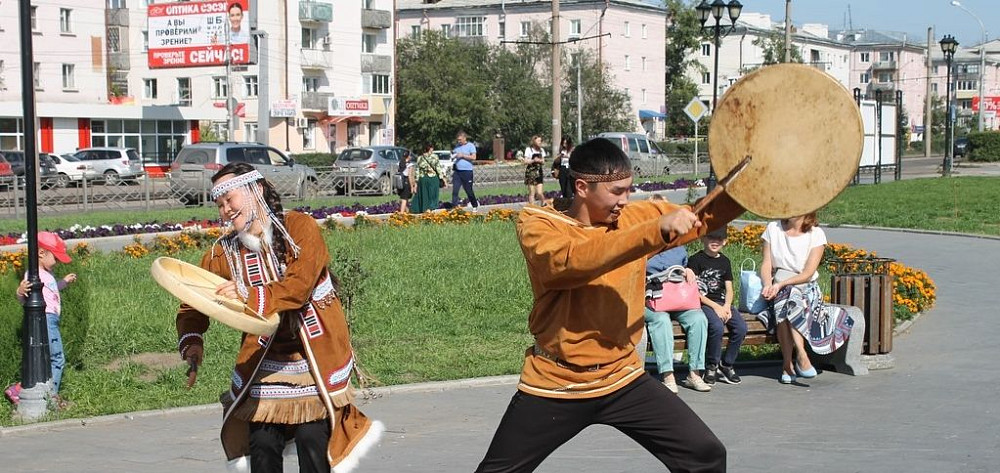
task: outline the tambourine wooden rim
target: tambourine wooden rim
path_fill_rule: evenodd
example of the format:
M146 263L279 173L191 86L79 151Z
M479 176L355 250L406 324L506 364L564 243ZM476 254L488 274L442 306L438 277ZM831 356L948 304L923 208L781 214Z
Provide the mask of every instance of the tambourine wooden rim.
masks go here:
M738 177L726 186L726 191L734 200L753 213L767 218L786 218L806 214L819 209L834 199L851 181L857 172L864 145L864 132L861 114L852 94L834 78L814 67L798 64L777 64L756 70L735 83L720 100L711 120L709 138L710 159L717 176L724 177L748 155L753 159Z
M158 284L180 300L202 313L232 328L254 335L273 335L277 329L280 319L274 314L265 318L249 315L243 312L244 304L240 301L215 295L215 287L225 282L226 279L192 264L171 257L158 257L151 266L151 274Z

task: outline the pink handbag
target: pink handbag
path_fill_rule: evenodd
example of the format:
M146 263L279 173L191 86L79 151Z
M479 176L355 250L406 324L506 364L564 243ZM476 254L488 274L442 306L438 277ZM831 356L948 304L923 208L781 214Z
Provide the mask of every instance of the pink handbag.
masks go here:
M656 312L664 312L683 311L701 308L700 295L697 283L686 281L684 268L680 266L672 266L667 270L662 287L662 292L659 297L650 297L646 303L647 307Z

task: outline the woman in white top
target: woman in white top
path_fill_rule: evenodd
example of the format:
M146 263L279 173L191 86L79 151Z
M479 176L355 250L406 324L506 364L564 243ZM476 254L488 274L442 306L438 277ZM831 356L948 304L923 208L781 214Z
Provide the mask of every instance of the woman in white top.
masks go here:
M525 180L524 182L527 187L528 197L528 203L532 205L536 203L536 198L540 205L544 205L545 201L543 186L544 179L543 174L543 164L547 154L542 146L542 140L540 136L536 135L531 138L529 146L525 149L523 159L527 166L525 172Z
M764 287L761 295L771 303L770 312L775 324L783 359L783 371L779 380L784 384L791 384L797 375L804 378L810 378L816 375L805 348L805 341L809 341L811 350L819 355L832 352L846 341L853 322L844 309L825 305L817 280L819 267L827 241L825 234L817 225L816 212L809 214L769 223L763 233L761 277Z

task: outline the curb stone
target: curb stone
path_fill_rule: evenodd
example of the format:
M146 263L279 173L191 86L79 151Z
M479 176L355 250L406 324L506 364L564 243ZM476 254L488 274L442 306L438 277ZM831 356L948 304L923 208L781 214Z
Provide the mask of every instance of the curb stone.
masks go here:
M174 408L150 410L83 418L69 419L0 428L0 438L21 434L43 431L83 428L94 425L103 425L146 418L221 410L221 405L217 403L207 404ZM470 378L448 381L439 381L372 388L375 400L380 397L401 394L436 392L475 387L498 386L515 384L519 379L519 374L476 378ZM372 401L359 395L358 395L360 406Z

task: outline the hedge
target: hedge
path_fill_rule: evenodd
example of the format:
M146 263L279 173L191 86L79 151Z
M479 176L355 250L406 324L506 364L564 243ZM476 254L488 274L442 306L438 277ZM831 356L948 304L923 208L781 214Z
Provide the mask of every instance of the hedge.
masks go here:
M969 161L982 162L995 162L1000 161L1000 132L992 131L987 132L973 132L968 135L971 151L969 155Z

